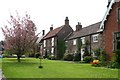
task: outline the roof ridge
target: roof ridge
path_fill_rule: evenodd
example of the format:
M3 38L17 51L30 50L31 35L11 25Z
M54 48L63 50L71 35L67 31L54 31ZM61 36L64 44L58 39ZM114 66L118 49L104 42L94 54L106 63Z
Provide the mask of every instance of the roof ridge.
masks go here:
M46 39L56 35L58 32L59 34L59 31L65 26L63 25L61 26L56 28L51 31L48 32L43 39Z

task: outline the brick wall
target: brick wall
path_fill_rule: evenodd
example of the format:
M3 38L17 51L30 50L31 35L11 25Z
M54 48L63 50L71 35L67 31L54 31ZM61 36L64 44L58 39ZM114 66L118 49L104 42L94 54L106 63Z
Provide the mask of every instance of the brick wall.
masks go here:
M118 24L117 19L118 15L117 12L117 8L120 7L120 2L118 3L114 3L110 12L109 11L109 15L107 17L107 21L105 23L105 28L104 32L105 36L105 49L110 59L111 59L113 50L114 50L114 32L117 32L118 30ZM119 4L119 5L118 6L118 4Z

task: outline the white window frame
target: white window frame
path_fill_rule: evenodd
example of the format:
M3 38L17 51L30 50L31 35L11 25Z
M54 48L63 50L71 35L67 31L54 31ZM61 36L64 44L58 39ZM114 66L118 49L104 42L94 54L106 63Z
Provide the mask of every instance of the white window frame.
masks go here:
M54 45L54 39L53 37L51 41L52 45L53 47Z
M98 38L99 34L94 34L96 35L92 35L93 42L98 42Z
M76 45L77 43L77 39L74 39L73 41L73 45Z
M44 40L44 47L46 47L46 40Z
M54 48L52 46L51 51L52 55L54 52Z
M85 37L83 37L81 38L82 44L85 44Z

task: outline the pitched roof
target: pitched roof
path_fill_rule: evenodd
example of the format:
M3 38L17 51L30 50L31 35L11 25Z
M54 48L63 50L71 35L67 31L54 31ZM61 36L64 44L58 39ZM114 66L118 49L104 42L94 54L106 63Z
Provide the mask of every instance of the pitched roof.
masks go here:
M65 25L61 26L57 28L56 28L53 30L48 32L44 38L42 39L46 39L54 36L57 35L57 34L64 26Z
M72 39L85 36L92 34L98 33L97 32L98 30L101 22L100 22L93 24L83 28L79 31L76 31L71 34L68 39Z
M36 42L37 44L40 43L44 36L41 36L37 38Z

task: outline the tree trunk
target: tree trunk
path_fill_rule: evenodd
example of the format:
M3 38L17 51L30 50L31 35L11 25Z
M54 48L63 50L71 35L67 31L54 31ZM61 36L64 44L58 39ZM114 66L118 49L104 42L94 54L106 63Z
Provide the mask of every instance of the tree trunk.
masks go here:
M20 61L20 57L22 57L18 54L17 55L17 59L19 63Z

